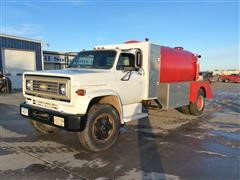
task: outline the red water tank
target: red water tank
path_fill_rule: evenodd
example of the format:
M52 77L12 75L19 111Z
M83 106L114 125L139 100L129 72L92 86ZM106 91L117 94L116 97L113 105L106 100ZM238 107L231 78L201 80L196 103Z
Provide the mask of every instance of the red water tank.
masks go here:
M125 44L136 43L140 42L141 41L134 40L130 40L123 43Z
M174 82L191 81L196 80L198 77L199 70L197 57L192 53L188 51L183 50L183 48L181 47L172 48L168 47L161 46L160 55L161 59L160 64L160 82Z

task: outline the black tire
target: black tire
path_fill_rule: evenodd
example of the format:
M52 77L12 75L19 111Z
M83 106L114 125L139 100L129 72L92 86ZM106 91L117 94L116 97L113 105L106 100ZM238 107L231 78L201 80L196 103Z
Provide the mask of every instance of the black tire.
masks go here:
M185 105L187 106L182 106L177 108L178 111L184 114L190 114L190 109L189 105Z
M39 132L41 134L48 135L52 134L56 134L57 133L59 129L56 127L45 124L42 123L37 121L31 120L30 121L30 122L33 128L37 130L37 132Z
M7 77L6 76L3 80L3 84L4 82L2 89L0 90L4 93L10 94L12 91L12 85L11 80Z
M95 152L97 152L105 150L111 147L116 141L119 135L120 123L120 119L118 114L116 110L111 105L103 104L96 104L91 107L89 111L87 116L86 125L83 131L79 132L78 135L80 142L85 149Z
M190 113L193 115L198 116L202 114L204 110L205 104L205 94L203 90L204 89L199 89L197 99L196 97L196 102L192 103L190 103Z

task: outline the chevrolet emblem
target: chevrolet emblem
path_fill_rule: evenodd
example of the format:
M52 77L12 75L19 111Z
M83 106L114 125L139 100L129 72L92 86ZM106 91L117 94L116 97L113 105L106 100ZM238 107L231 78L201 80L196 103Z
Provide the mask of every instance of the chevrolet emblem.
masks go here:
M40 89L44 89L44 90L48 89L48 85L44 84L42 84L38 87L40 87Z

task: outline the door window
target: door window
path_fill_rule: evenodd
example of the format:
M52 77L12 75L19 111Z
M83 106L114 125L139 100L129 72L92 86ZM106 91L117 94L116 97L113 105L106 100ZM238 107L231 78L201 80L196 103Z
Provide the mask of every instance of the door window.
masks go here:
M135 56L133 54L125 53L121 53L119 57L119 59L117 65L117 70L121 70L132 71L136 70L135 65Z

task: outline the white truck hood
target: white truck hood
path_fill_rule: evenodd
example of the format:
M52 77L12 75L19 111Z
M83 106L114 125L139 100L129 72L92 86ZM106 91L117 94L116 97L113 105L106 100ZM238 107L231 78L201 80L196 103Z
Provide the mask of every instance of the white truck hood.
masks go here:
M69 68L68 68L67 69L59 70L47 70L41 71L27 72L23 74L26 75L40 75L45 76L64 77L69 77L71 80L71 86L83 86L103 84L104 83L105 84L110 81L112 81L115 79L114 78L110 70L106 70L90 69Z

